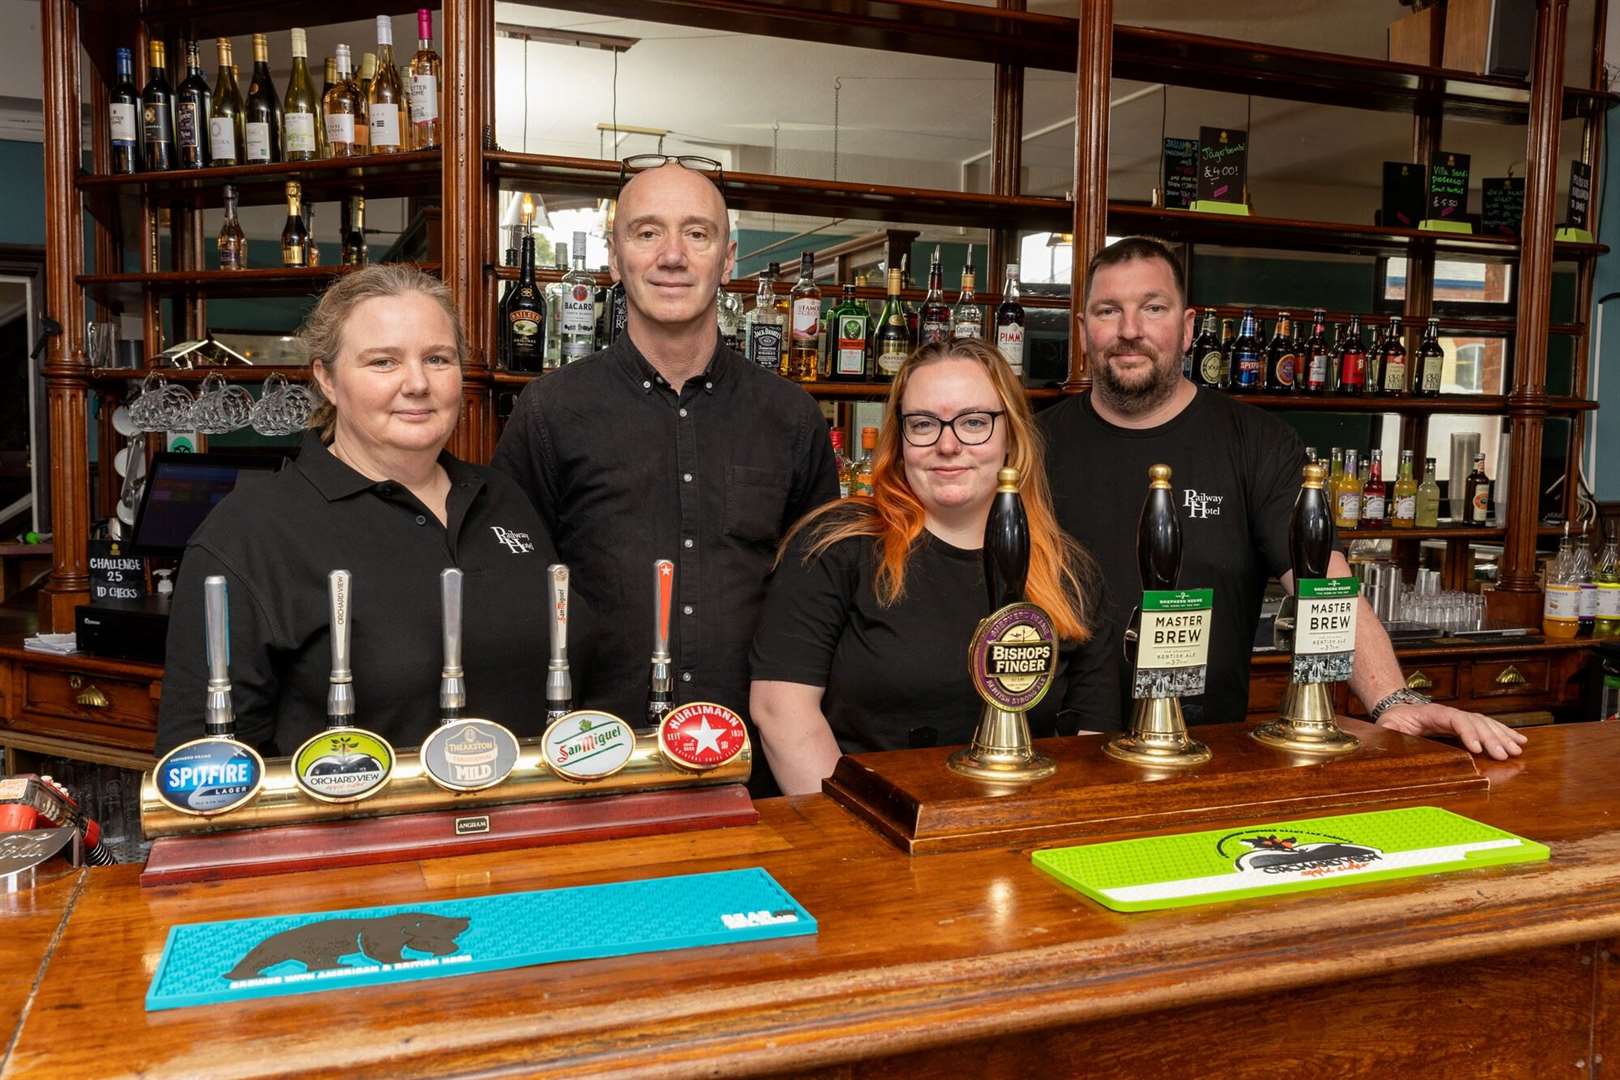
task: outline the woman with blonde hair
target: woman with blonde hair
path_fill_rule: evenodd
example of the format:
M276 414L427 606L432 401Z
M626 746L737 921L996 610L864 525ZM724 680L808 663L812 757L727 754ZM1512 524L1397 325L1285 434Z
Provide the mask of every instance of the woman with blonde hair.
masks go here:
M841 754L969 742L981 709L967 670L968 642L988 607L982 561L983 537L1000 467L1017 467L1032 540L1026 598L1049 612L1063 647L1055 684L1029 718L1035 736L1119 727L1115 667L1104 654L1099 579L1093 558L1055 525L1039 436L1021 385L997 350L976 338L924 346L908 357L893 381L873 458L873 493L840 499L805 516L783 542L751 656L751 713L759 728L766 759L785 794L816 792Z
M461 414L465 336L447 286L411 264L379 264L342 276L322 295L300 333L311 363L310 378L325 400L291 465L261 480L243 483L217 505L189 540L173 599L157 740L158 754L201 734L207 676L203 648L203 579L222 574L228 583L232 693L239 737L267 754L287 755L323 728L331 652L327 574L337 568L352 572L351 655L358 723L401 747L417 745L437 724L441 645L440 572L452 566L464 571L464 655L469 711L530 735L543 715L547 623L546 566L557 558L544 526L526 495L506 475L458 460L445 449Z

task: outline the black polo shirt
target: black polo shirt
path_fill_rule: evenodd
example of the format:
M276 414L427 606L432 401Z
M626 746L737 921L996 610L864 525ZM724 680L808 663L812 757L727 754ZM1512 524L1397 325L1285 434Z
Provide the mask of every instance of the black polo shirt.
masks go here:
M464 570L464 649L469 715L490 718L527 737L543 728L548 631L545 568L556 559L548 534L529 501L508 477L443 453L438 460L451 479L445 526L399 483L371 481L334 457L314 434L308 434L296 462L273 475L248 478L213 510L190 541L180 569L172 607L158 733L158 753L202 734L207 679L202 584L208 575L225 575L229 586L232 694L239 738L269 754L287 755L324 726L330 655L327 573L346 568L352 576L351 662L357 707L354 724L381 733L397 747L415 746L437 725L442 639L439 575L448 566Z
M710 700L747 714L748 654L778 543L799 516L838 495L836 466L821 409L803 389L718 344L706 372L686 382L678 395L643 357L626 332L609 348L533 381L521 394L491 462L529 492L573 575L571 582L593 614L595 664L576 665L575 686L586 702L640 724L644 718L653 635L654 560L670 558L676 567L671 633L676 701ZM755 770L768 783L768 769Z

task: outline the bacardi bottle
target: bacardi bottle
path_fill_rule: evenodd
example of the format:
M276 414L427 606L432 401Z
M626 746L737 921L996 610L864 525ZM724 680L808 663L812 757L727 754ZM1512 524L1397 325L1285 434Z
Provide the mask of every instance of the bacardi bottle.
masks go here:
M586 233L577 230L573 235L573 268L562 280L563 289L560 304L561 363L566 364L583 359L593 352L596 319L595 300L595 278L586 268Z

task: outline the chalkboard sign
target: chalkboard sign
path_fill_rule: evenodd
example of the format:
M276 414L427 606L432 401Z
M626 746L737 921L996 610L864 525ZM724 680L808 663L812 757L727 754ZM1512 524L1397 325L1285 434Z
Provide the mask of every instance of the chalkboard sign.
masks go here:
M1517 237L1520 233L1525 192L1525 178L1486 178L1482 180L1482 227L1485 234Z
M123 544L117 541L89 540L87 547L90 581L90 596L92 603L108 600L136 600L146 595L142 558L127 554Z
M1426 194L1426 170L1423 164L1385 161L1383 165L1383 189L1381 225L1415 229L1423 218Z
M1199 165L1197 184L1198 200L1234 203L1246 203L1246 170L1248 150L1247 131L1201 126L1198 155Z
M1571 162L1571 170L1568 197L1568 205L1564 224L1567 228L1584 230L1589 228L1588 221L1591 178L1591 167L1583 162L1576 160Z
M1470 155L1442 152L1430 167L1426 219L1441 221L1464 221L1467 215L1470 163Z
M1162 174L1162 187L1165 209L1189 209L1198 194L1198 154L1199 144L1197 140L1172 138L1164 138L1163 143Z

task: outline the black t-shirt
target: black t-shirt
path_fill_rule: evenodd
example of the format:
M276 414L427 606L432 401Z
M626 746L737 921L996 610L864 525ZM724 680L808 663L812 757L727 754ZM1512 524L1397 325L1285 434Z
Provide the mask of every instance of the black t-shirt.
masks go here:
M450 481L446 527L401 484L373 482L335 458L313 434L306 436L296 463L271 476L247 479L212 511L188 544L174 593L157 736L158 754L203 734L206 672L202 582L210 574L227 578L232 692L239 738L267 754L286 755L323 728L330 661L328 571L347 568L352 574L351 659L358 726L378 732L399 748L414 746L437 725L442 629L439 573L448 566L463 569L463 646L469 715L489 718L527 737L543 727L549 629L546 566L557 559L548 534L526 495L505 475L440 454ZM573 605L570 646L590 645Z
M874 588L880 547L872 538L843 539L806 564L813 527L796 536L771 579L751 655L751 678L825 687L821 708L842 751L850 753L969 743L983 709L968 672L968 648L977 623L989 612L981 551L959 549L924 531L910 553L903 596L891 607L881 606ZM1092 644L1064 646L1052 688L1028 716L1034 736L1120 728L1114 668L1102 648L1106 633L1096 633Z
M1289 570L1288 531L1304 459L1300 437L1278 417L1215 392L1202 390L1179 415L1154 429L1119 428L1098 417L1088 393L1046 410L1037 416L1047 440L1046 462L1059 525L1092 551L1101 565L1112 607L1110 623L1119 632L1142 593L1137 553L1137 526L1148 489L1148 467L1169 464L1183 535L1182 588L1213 587L1215 592L1206 694L1183 700L1189 722L1241 722L1247 709L1249 665L1266 581Z

